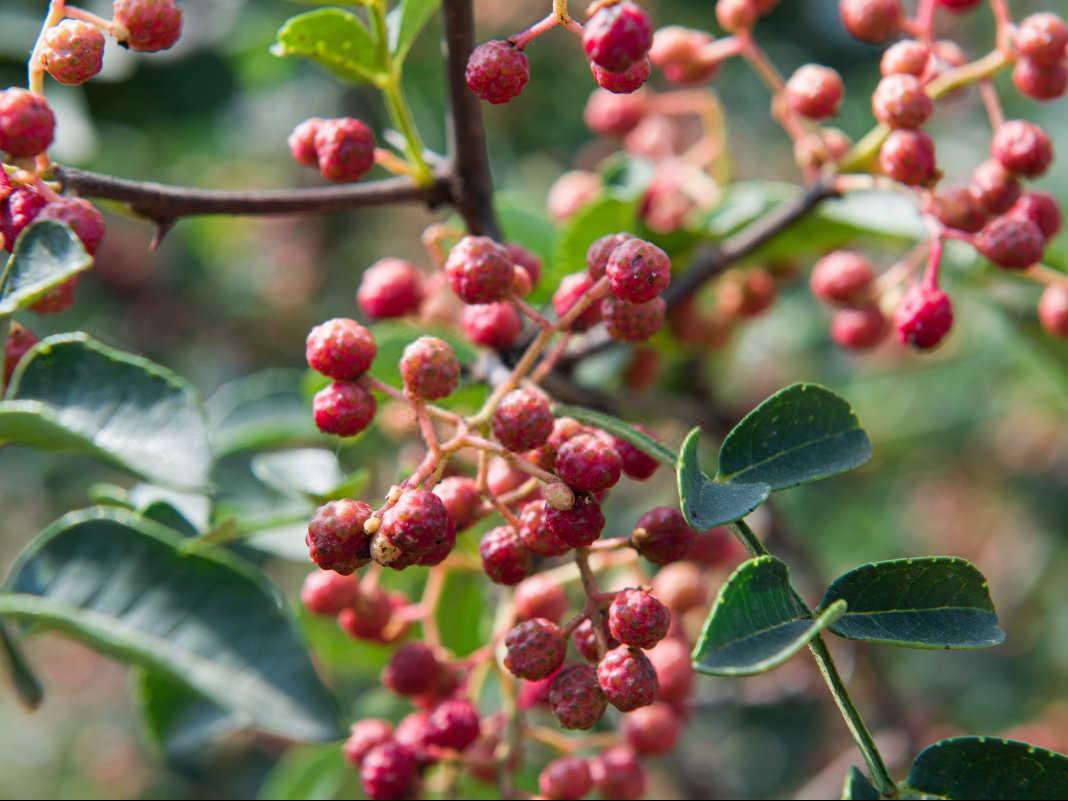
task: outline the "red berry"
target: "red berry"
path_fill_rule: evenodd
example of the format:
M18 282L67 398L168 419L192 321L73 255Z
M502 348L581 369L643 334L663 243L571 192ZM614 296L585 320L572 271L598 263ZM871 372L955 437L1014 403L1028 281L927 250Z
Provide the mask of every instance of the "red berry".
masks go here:
M33 222L47 204L47 202L37 189L29 185L24 185L15 188L0 205L0 234L3 238L4 247L9 251L13 250L21 232Z
M494 457L490 462L487 479L488 488L491 494L498 497L518 488L528 480L529 475L515 467L501 457Z
M607 332L614 339L627 342L642 342L647 340L662 328L666 315L666 303L663 298L657 297L642 303L633 303L610 296L603 301L602 312Z
M677 743L682 729L682 721L673 707L664 702L657 702L645 707L640 708L624 716L621 728L621 732L626 743L638 754L652 756L664 754L673 750Z
M837 128L822 128L797 140L794 146L794 157L799 166L812 170L817 170L829 163L836 163L844 157L852 146L852 142L846 134Z
M605 6L596 11L586 24L583 31L583 46L588 57L594 64L613 72L623 72L646 56L652 46L653 35L651 22L646 12L634 3L625 1Z
M306 540L311 558L322 570L332 570L347 576L370 561L370 536L364 532L364 524L374 511L367 503L344 499L329 502L318 508L308 526Z
M929 287L923 284L914 284L905 293L894 312L894 321L901 342L920 350L932 349L941 342L952 327L953 319L952 305L948 296L939 289Z
M417 696L431 691L435 685L442 667L432 649L422 642L411 642L400 647L392 655L382 675L382 681L385 686L400 696Z
M838 250L823 256L815 265L810 277L810 287L813 294L821 300L836 305L847 305L863 300L870 294L875 277L874 268L869 259L856 251Z
M374 748L365 756L361 769L362 788L367 796L375 801L386 801L413 797L417 789L419 765L417 758L412 750L396 742L386 742Z
M75 275L50 289L36 301L29 306L30 310L42 315L58 314L66 311L74 305L76 291L79 283L79 276Z
M610 258L617 248L634 237L628 233L622 232L604 236L595 241L588 249L586 258L589 276L595 280L604 276Z
M581 799L593 790L593 781L587 761L580 757L568 756L555 759L548 763L539 775L538 784L541 796L552 801L561 801L565 799Z
M835 312L831 325L831 339L841 347L852 350L862 350L874 347L884 340L888 330L887 319L877 304L869 304L857 307L841 309Z
M491 303L504 299L510 291L513 281L513 260L506 249L487 237L465 236L451 251L445 265L445 272L450 285L457 296L466 303L473 304Z
M102 67L105 44L104 34L96 26L79 20L66 19L45 31L42 40L41 63L51 76L60 83L72 85L82 84L99 73Z
M574 505L569 509L563 511L548 506L545 511L545 524L549 532L571 547L587 547L599 538L605 524L605 518L596 500L584 493L576 494Z
M314 327L308 335L306 343L306 359L311 368L329 377L339 380L355 380L364 374L370 367L378 351L373 334L366 328L354 320L343 318L334 318Z
M1011 120L1002 124L994 134L991 149L992 154L1007 170L1029 178L1035 178L1045 173L1053 159L1053 145L1047 133L1036 124L1022 120Z
M383 641L385 628L391 623L395 606L390 595L376 587L374 590L360 590L353 604L338 613L338 625L352 637L356 639L379 642Z
M666 253L655 245L640 239L632 238L623 242L613 250L606 264L605 271L612 292L617 298L634 303L642 303L657 297L671 282L671 262Z
M809 119L820 120L835 116L844 96L844 86L840 76L834 69L814 64L807 64L795 71L786 84L785 89L785 97L790 107L797 113Z
M549 577L543 574L535 574L516 585L513 597L516 619L527 620L534 618L543 618L557 623L569 609L569 602L563 588Z
M320 126L326 121L322 118L312 117L298 124L288 138L287 143L293 158L298 164L311 167L318 167L318 155L315 144L315 140Z
M507 41L491 40L475 48L469 58L465 75L467 84L471 91L482 99L493 104L504 104L520 95L530 78L530 67L528 58L523 52Z
M627 712L652 703L656 698L658 689L656 671L642 650L622 645L607 653L601 660L597 668L598 683L608 702L622 712Z
M596 134L621 137L633 130L646 114L647 100L644 93L616 94L603 89L598 89L591 94L585 106L584 119L590 130Z
M477 708L469 699L450 699L438 704L428 716L427 725L426 741L428 745L458 751L462 751L475 742L480 732L480 719Z
M395 742L410 750L421 769L435 763L437 754L433 755L428 751L429 719L429 713L425 711L416 711L405 716L397 725L394 736Z
M623 474L635 480L643 481L649 479L659 467L659 463L656 459L627 441L612 436L612 445L620 456ZM634 426L639 430L654 439L656 438L649 430L642 426Z
M552 621L542 618L534 618L520 623L511 629L505 640L506 654L504 658L505 667L515 676L530 680L544 679L557 671L563 663L566 654L567 640L560 628Z
M880 149L879 161L882 171L895 181L912 186L926 185L934 181L938 175L934 142L923 130L893 130Z
M643 58L622 72L615 72L607 70L595 63L591 63L591 71L599 87L611 93L618 95L627 95L637 92L648 80L651 74L652 67L648 58Z
M595 663L600 660L597 638L592 620L588 617L572 632L572 641L577 651L588 661ZM606 650L611 650L619 646L619 642L615 639L607 629L606 625L603 621L598 624L604 637Z
M6 345L4 360L4 384L9 384L17 366L25 355L39 340L33 332L16 322L12 322Z
M581 170L573 170L563 174L555 181L549 192L546 204L549 215L558 222L566 221L576 214L600 193L602 187L600 177L596 174Z
M364 177L373 167L375 163L374 153L376 144L373 132L362 122L353 118L341 118L322 121L315 135L315 144L320 172L328 180L334 182L355 182Z
M618 454L610 444L600 437L588 434L580 434L568 440L558 451L556 461L556 471L562 481L574 489L590 493L598 493L608 489L617 483L621 475L622 463Z
M652 581L652 591L673 613L682 614L705 605L707 601L707 581L700 567L689 561L677 561L665 566L657 572Z
M1009 215L1028 219L1035 223L1041 231L1046 240L1052 239L1060 231L1062 223L1062 216L1060 208L1057 202L1051 195L1041 192L1030 192L1023 195L1010 210Z
M594 282L586 272L569 274L562 279L552 299L553 305L558 317L564 317L572 308L589 290L593 286ZM601 321L601 302L597 300L590 304L570 325L570 330L576 332L584 332Z
M343 745L342 750L347 762L358 768L369 752L378 746L393 740L393 726L389 721L373 718L368 718L352 724L350 736Z
M124 27L128 34L119 42L137 51L152 52L168 49L176 43L182 31L182 11L173 0L113 0L113 20Z
M942 7L953 13L960 14L973 10L979 6L982 0L937 0L937 4Z
M1068 286L1058 284L1046 287L1040 299L1038 307L1038 317L1043 328L1050 334L1062 338L1068 338Z
M602 718L607 706L607 700L599 685L596 668L585 664L573 664L563 668L552 681L549 694L550 706L562 728L583 730L591 728Z
M452 476L444 479L435 486L432 491L442 502L455 530L459 532L464 530L470 526L477 520L482 500L477 484L473 479L463 476Z
M640 589L625 589L618 592L609 607L608 620L609 629L614 637L623 644L645 649L650 649L666 636L671 622L671 615L667 607L647 591Z
M656 647L648 652L648 656L655 669L659 688L658 699L673 704L682 704L688 699L693 685L694 675L689 648L678 639L664 639Z
M620 801L633 801L645 795L647 780L645 772L631 748L616 746L602 753L591 762L591 773L594 779L595 787L602 798Z
M942 224L953 229L970 233L976 233L985 225L988 217L987 213L972 187L960 186L941 190L932 197L931 210ZM998 162L991 162L995 164L1004 173Z
M668 26L657 31L649 55L652 64L661 69L669 82L679 84L697 84L706 82L712 79L718 71L721 61L708 58L704 53L705 49L714 42L714 37L709 33L680 26Z
M461 325L466 335L473 343L498 350L506 350L514 346L522 330L522 321L514 305L506 300L497 303L465 305L461 312Z
M918 128L929 119L934 109L933 101L924 89L919 79L911 75L897 74L882 78L872 97L872 105L875 116L878 120L892 128Z
M304 580L301 591L301 600L307 610L316 615L334 616L355 603L359 594L358 586L355 579L351 574L343 575L333 570L320 569L309 574Z
M0 92L0 150L4 151L14 158L21 158L35 156L46 151L53 141L55 126L55 117L46 100L41 96L20 88L10 88Z
M344 437L354 436L365 430L373 420L378 406L373 394L359 384L345 381L334 381L315 395L313 399L313 414L316 425L321 432Z
M645 558L655 564L664 565L686 557L696 536L695 532L686 522L680 511L671 507L661 506L648 511L639 519L631 536L631 544Z
M553 430L554 420L548 401L542 393L527 389L517 389L507 394L500 402L492 417L492 427L494 435L499 442L510 451L521 452L536 448L545 443Z
M1065 58L1068 47L1068 25L1059 15L1049 12L1031 14L1020 23L1015 34L1015 44L1020 55L1040 65L1051 66L1061 65Z
M540 279L543 265L541 260L536 254L519 244L511 243L504 246L512 260L513 264L526 273L532 289L537 285Z
M37 216L36 220L52 220L66 224L80 240L87 253L95 255L105 235L105 225L101 213L89 202L81 198L71 197L60 197L59 199L49 202Z
M481 540L479 549L482 561L483 570L493 582L505 585L516 585L529 575L533 568L532 556L520 539L518 533L510 526L499 526L486 533Z
M445 505L437 495L425 490L406 490L396 504L383 512L381 525L372 543L372 555L376 562L398 569L403 569L412 564L426 565L439 563L451 550L455 542L455 529Z
M394 318L416 313L423 299L423 276L416 267L404 260L392 258L385 258L374 263L364 272L357 294L357 302L363 312L372 319Z
M975 247L985 257L997 266L1007 269L1023 269L1041 260L1045 246L1045 238L1042 231L1036 223L1025 217L1016 217L1007 215L993 219L975 238Z
M400 370L406 391L416 397L426 400L434 400L446 397L456 390L459 381L460 365L454 350L448 343L436 337L422 336L406 346L400 361Z
M904 40L894 44L885 51L881 59L880 70L882 75L906 74L918 77L923 75L929 62L931 55L930 47L925 43L915 40Z
M1016 176L1009 171L997 159L989 159L976 167L972 174L970 188L983 210L990 214L1000 214L1009 210L1020 196L1022 190Z
M881 43L893 37L900 28L904 15L900 0L839 0L839 10L843 23L851 35L860 40L871 43Z
M529 551L544 556L559 556L567 553L571 546L553 533L548 527L546 510L550 509L544 500L535 500L526 504L521 511L519 533L520 538Z
M715 14L719 25L727 32L734 33L752 28L758 17L758 10L755 3L750 0L716 0Z

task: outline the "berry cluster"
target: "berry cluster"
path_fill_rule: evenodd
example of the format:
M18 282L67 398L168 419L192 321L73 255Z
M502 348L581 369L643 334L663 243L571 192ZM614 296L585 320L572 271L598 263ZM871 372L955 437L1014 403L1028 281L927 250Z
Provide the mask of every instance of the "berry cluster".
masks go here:
M358 182L374 167L376 142L373 131L361 121L350 117L332 119L311 118L297 125L287 141L294 161L302 165L317 168L325 179L334 182Z

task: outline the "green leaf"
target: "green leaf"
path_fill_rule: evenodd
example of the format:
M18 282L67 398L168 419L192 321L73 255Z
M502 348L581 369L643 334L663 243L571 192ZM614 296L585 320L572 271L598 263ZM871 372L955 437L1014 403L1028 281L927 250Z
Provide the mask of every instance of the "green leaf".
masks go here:
M258 794L259 798L274 801L307 801L311 799L334 799L340 796L345 785L356 772L345 760L341 749L335 745L325 746L308 746L290 749L268 775Z
M851 766L845 779L841 799L845 801L880 801L881 795L864 774L856 766Z
M676 455L663 444L619 419L607 414L583 407L566 405L555 405L554 414L558 417L568 417L597 427L631 444L640 450L665 464L674 467L677 461Z
M50 336L39 343L19 362L5 401L0 402L0 439L49 450L70 451L94 456L151 481L184 488L204 488L208 482L211 457L203 411L195 391L178 375L145 359L109 348L82 333Z
M130 507L145 516L171 526L191 536L196 536L209 528L211 513L211 499L205 495L182 492L149 484L140 483L131 488L125 497Z
M314 425L310 407L302 392L303 370L273 369L248 376L224 385L206 402L206 409L211 443L216 454L223 456L246 450L273 447L300 442L325 441Z
M262 453L255 455L250 464L251 471L260 481L286 494L298 493L318 498L327 496L337 487L345 482L345 476L335 453L324 449L312 449L308 448Z
M564 275L586 270L586 253L592 243L607 234L633 230L637 223L637 200L624 200L603 194L588 204L565 223L558 237L554 262L549 274L542 278L544 284L555 287Z
M939 741L924 749L915 760L906 781L908 788L924 795L947 799L988 799L992 801L1015 799L1022 801L1068 798L1068 756L1022 742L988 737L959 737Z
M383 66L380 62L374 38L362 21L350 12L334 8L327 8L301 14L288 20L277 33L277 40L270 51L279 57L302 56L316 62L341 79L356 83L365 82L375 83L384 77Z
M187 684L155 671L140 669L135 674L135 691L146 731L150 739L171 763L180 763L192 757L212 743L237 731L248 724L239 716L229 712L190 688Z
M849 612L831 628L834 633L850 639L880 642L910 647L938 649L977 649L1001 644L1006 636L1000 628L986 581L980 572L966 560L949 557L928 557L871 563L857 568L836 579L825 593L821 608L843 599L849 603Z
M684 441L678 458L677 479L681 510L689 525L700 532L743 518L767 499L771 489L767 484L760 483L746 484L724 484L709 479L700 466L698 451L698 443L701 433L700 428L694 428Z
M867 462L871 455L871 444L849 404L826 388L813 384L795 384L771 396L745 417L726 437L719 455L719 480L734 483L765 483L776 490L829 477L855 468Z
M22 232L0 278L0 316L9 315L32 304L50 290L76 275L89 269L93 264L93 259L85 250L79 239L67 225L52 221L41 221L33 224Z
M441 4L441 0L401 0L400 4L388 15L389 43L390 50L397 62L403 62L414 41Z
M20 555L0 597L0 614L35 624L39 628L62 632L114 657L162 673L187 684L221 706L246 717L256 727L297 740L324 741L342 737L334 702L316 675L306 649L277 592L261 573L224 552L192 553L182 547L188 540L161 526L122 509L101 508L69 513L48 528Z
M435 614L443 645L458 656L466 656L477 650L486 640L486 613L492 606L491 599L486 596L484 582L476 582L456 571L451 571L446 579L442 597L450 599L448 604L439 604Z
M846 611L846 602L837 602L813 619L790 585L787 565L773 557L761 556L743 563L725 583L707 620L693 655L695 668L700 672L723 676L744 676L765 672L781 665L803 648Z

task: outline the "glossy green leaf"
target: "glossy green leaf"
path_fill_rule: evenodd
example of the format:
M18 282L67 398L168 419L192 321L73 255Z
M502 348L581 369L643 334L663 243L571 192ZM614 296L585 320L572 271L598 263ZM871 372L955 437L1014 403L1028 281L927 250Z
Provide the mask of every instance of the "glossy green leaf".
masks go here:
M689 524L699 532L743 518L766 500L771 490L769 485L761 483L746 484L742 483L726 484L711 480L701 469L698 452L700 428L694 428L684 441L678 457L677 470L677 480L681 511Z
M841 797L842 801L877 801L881 800L881 795L864 774L856 766L851 766L845 779Z
M1068 798L1068 756L1022 742L989 737L959 737L940 741L924 749L915 760L906 781L908 790L931 797L946 799L972 799L1036 801Z
M314 61L341 79L355 83L376 81L383 77L383 69L373 36L361 20L350 12L335 8L326 8L301 14L288 20L278 32L276 42L270 50L273 54L281 57L300 56Z
M564 275L586 270L586 253L592 243L601 237L613 233L633 230L637 221L637 201L620 199L603 195L589 203L564 224L557 241L556 253L550 276L546 275L543 281L554 287Z
M250 466L253 473L260 481L284 493L298 493L315 497L325 497L346 480L335 452L329 450L308 448L261 453L253 457Z
M387 20L389 32L389 46L396 60L403 61L416 38L440 6L442 0L401 0L398 6L391 11Z
M831 628L834 633L847 638L921 648L942 649L973 649L999 645L1006 637L1000 628L986 581L976 568L965 560L951 557L927 557L871 563L857 568L836 579L828 589L821 604L824 608L842 599L848 602L849 612Z
M290 749L267 776L260 790L258 798L268 801L312 801L320 799L327 800L341 797L346 782L351 782L356 773L345 760L340 748L335 745L325 746L308 746Z
M211 500L207 495L182 492L149 484L140 483L130 488L126 496L131 508L145 516L175 528L191 536L195 536L207 530L210 526Z
M212 701L247 718L255 726L293 739L315 741L334 740L342 735L334 702L316 675L306 649L276 590L259 572L223 552L193 553L183 547L188 541L168 529L129 512L110 508L97 508L70 513L45 530L19 557L0 595L0 614L71 636L107 654L185 682Z
M204 488L208 482L211 457L204 414L195 391L178 375L141 357L114 350L81 333L55 335L40 342L19 363L4 401L0 403L0 439L44 449L75 452L99 458L151 481L184 488Z
M171 763L181 763L218 740L239 730L248 724L242 717L219 706L191 688L187 684L155 671L140 669L135 674L135 695L138 702L147 735Z
M206 403L206 409L211 443L215 453L221 456L246 450L279 446L293 443L325 440L315 427L310 406L302 392L303 370L273 369L242 378L221 387Z
M564 405L556 405L553 413L558 417L570 417L581 422L595 426L631 444L640 450L665 464L674 467L677 461L675 453L655 439L616 417L584 407Z
M40 221L31 225L20 234L12 254L8 259L0 281L0 316L9 315L19 309L29 306L50 290L91 267L93 260L71 229L64 224L52 221Z
M829 390L815 384L795 384L780 391L763 402L734 427L724 441L719 458L719 480L734 483L764 483L776 490L832 476L855 468L867 462L871 455L871 444L849 404Z
M761 556L743 563L725 583L707 620L693 655L695 668L700 672L724 676L743 676L765 672L782 664L803 648L845 612L845 602L835 603L814 618L797 597L789 582L788 567L772 556Z

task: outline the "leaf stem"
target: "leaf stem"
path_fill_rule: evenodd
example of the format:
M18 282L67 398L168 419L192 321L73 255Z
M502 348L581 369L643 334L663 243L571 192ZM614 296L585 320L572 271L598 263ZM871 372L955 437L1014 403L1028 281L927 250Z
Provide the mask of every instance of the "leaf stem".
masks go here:
M44 691L40 682L32 670L20 646L4 624L0 621L0 649L6 655L10 670L13 685L21 702L30 710L36 709L44 699Z
M731 524L736 534L746 548L752 557L757 557L771 554L752 530L742 518Z

